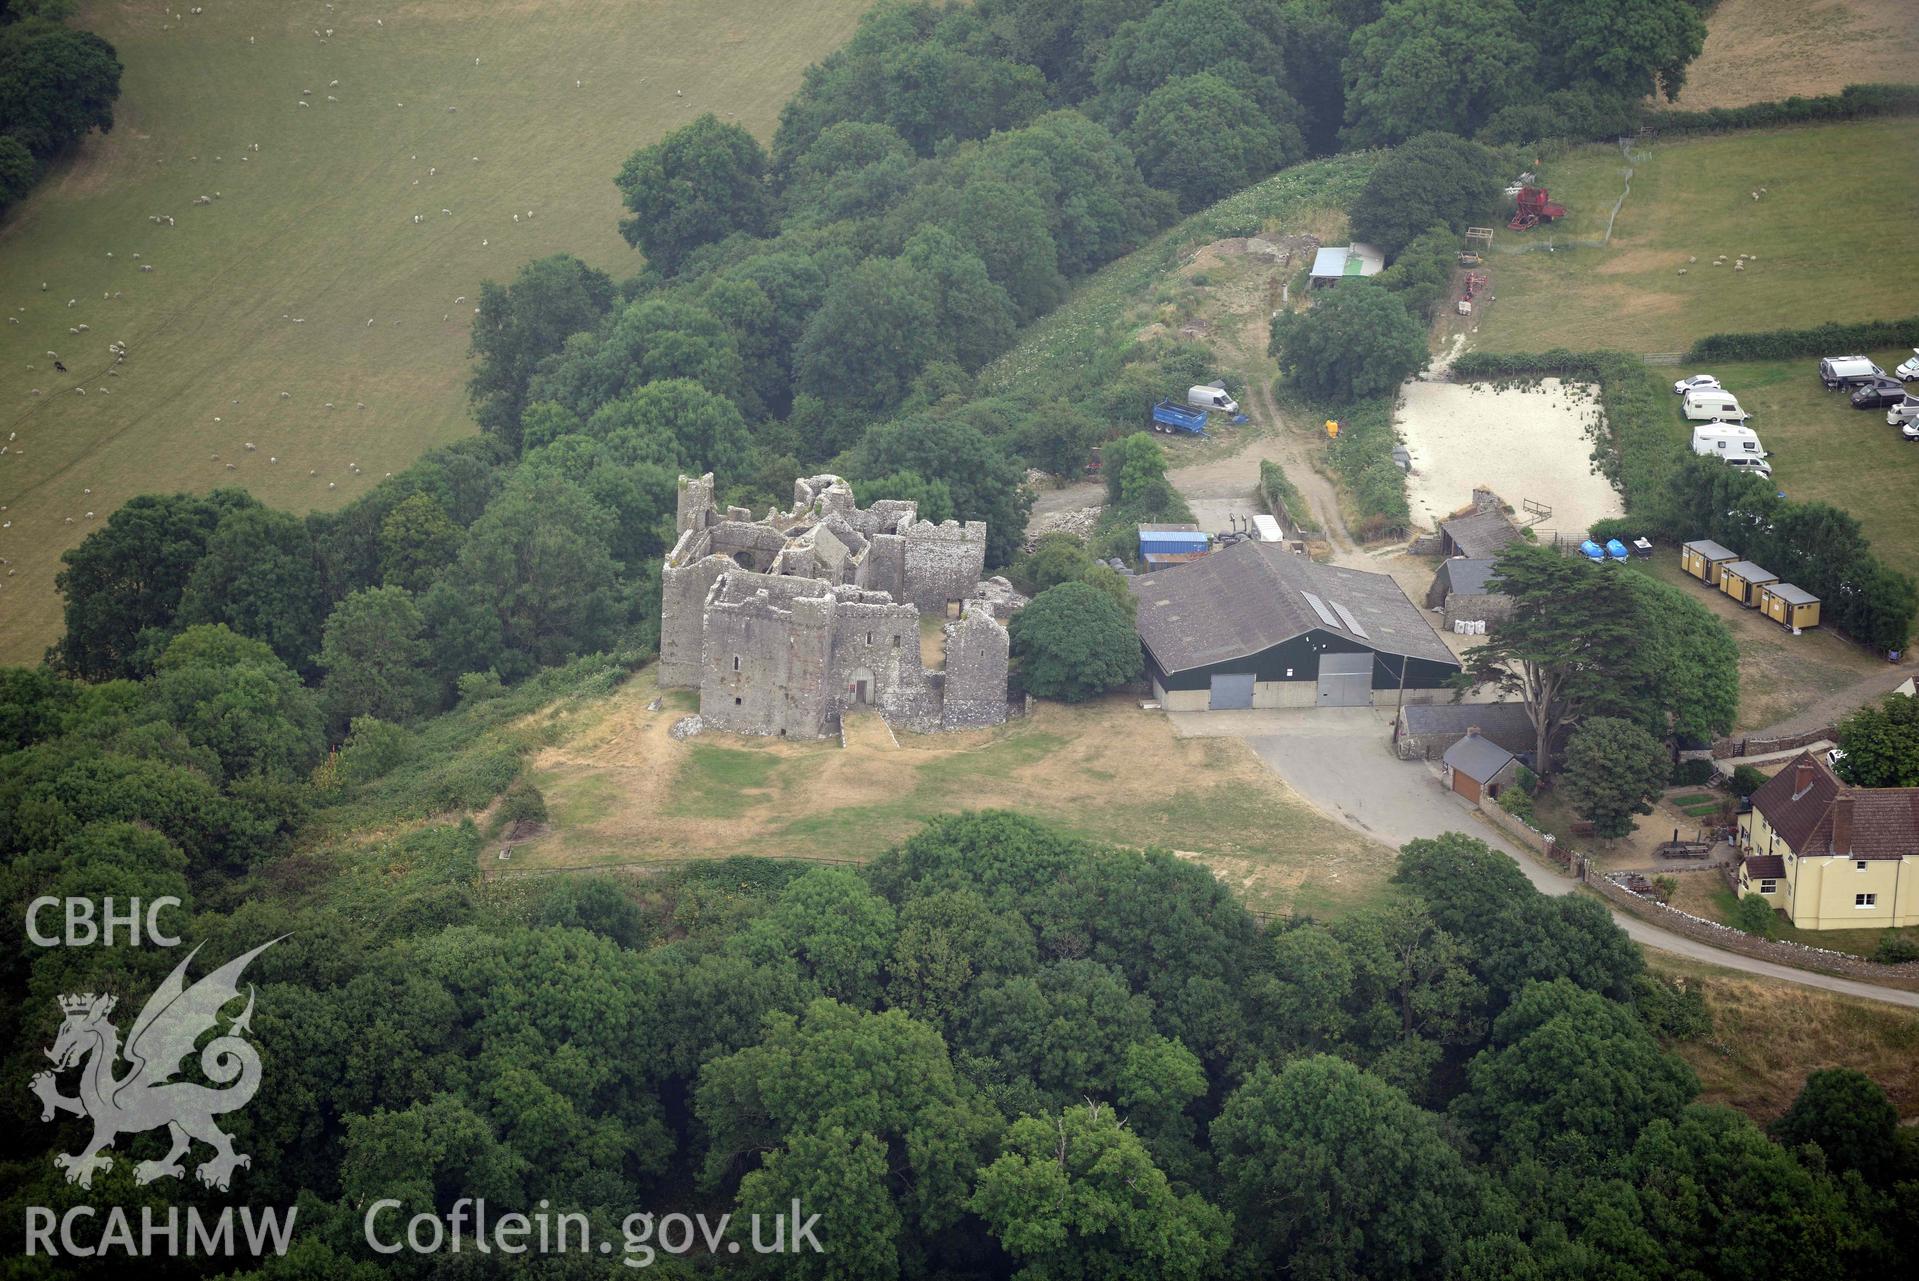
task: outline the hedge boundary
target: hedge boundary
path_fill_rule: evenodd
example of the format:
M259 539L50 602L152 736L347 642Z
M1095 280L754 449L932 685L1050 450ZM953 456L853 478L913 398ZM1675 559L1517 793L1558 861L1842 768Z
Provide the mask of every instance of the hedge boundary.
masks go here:
M1313 522L1311 511L1303 497L1278 463L1270 459L1260 461L1259 484L1261 494L1270 512L1291 525L1303 536L1318 536L1321 532Z
M1899 319L1850 323L1829 322L1812 328L1708 335L1694 343L1685 354L1686 361L1730 361L1775 360L1804 356L1850 354L1874 348L1919 345L1919 315Z
M1660 134L1693 134L1771 127L1803 123L1843 122L1869 118L1919 115L1919 86L1877 83L1850 85L1838 93L1811 97L1797 96L1735 108L1719 108L1697 111L1666 111L1648 108L1643 117L1646 125Z

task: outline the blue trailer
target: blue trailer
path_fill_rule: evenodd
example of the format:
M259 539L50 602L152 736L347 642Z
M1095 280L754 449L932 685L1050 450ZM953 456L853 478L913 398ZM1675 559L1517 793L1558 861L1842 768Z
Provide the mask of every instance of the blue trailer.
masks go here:
M1205 436L1208 422L1208 414L1205 410L1194 409L1170 400L1161 400L1150 410L1150 424L1153 431L1163 433Z

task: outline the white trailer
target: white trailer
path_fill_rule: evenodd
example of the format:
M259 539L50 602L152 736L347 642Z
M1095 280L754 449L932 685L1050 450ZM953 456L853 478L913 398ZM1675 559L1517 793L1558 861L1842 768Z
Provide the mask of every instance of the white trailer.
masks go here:
M1687 391L1682 402L1682 411L1685 418L1691 421L1711 421L1742 422L1751 416L1739 404L1735 396L1721 388L1703 388Z
M1253 529L1258 541L1276 543L1283 541L1282 529L1274 516L1267 514L1255 514L1252 518Z
M1740 425L1713 422L1695 426L1692 435L1692 450L1697 455L1726 457L1737 456L1764 458L1766 454L1757 435L1751 428Z

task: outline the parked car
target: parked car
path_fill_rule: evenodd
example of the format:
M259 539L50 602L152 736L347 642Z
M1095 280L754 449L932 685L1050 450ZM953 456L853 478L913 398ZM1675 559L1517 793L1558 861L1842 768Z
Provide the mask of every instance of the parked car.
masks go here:
M1724 460L1728 466L1741 470L1753 472L1769 480L1773 474L1769 463L1764 458L1750 455L1726 455Z
M1722 386L1714 375L1706 374L1698 374L1676 381L1673 386L1674 394L1683 396L1688 390L1708 388L1718 389Z
M1896 376L1905 381L1919 380L1919 348L1912 348L1913 355L1897 367L1894 372Z
M1908 421L1901 425L1900 430L1902 437L1909 442L1919 442L1919 421Z
M1904 396L1900 402L1891 406L1886 415L1887 425L1902 426L1919 421L1919 398L1909 394Z
M1904 384L1895 378L1881 376L1857 385L1849 398L1854 409L1869 409L1882 408L1901 403L1906 395Z
M1823 384L1828 390L1857 385L1872 378L1885 376L1885 371L1864 356L1851 355L1825 358L1819 362L1819 374Z

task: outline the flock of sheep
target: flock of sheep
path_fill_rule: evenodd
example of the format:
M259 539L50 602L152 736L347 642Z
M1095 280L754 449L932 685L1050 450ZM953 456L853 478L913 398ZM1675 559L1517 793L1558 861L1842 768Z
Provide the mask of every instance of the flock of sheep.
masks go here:
M28 410L7 433L5 442L0 444L0 464L26 455L20 433L29 427L33 410ZM106 346L110 361L99 373L101 377L118 377L130 351L125 341L116 339ZM178 226L176 215L155 213L146 216L150 225L172 229ZM44 355L54 373L65 374L70 371L58 352L49 350ZM191 202L196 207L210 206L223 198L220 191L197 195ZM203 7L192 7L185 15L169 12L170 23L163 24L162 30L171 30L173 23L203 13ZM218 464L223 472L238 471L238 463L225 459L217 451L210 454L210 462ZM96 510L86 509L80 516L62 516L63 526L96 519ZM14 523L5 504L0 504L0 531L12 531ZM72 393L83 398L90 393L85 383L90 378L83 373L71 388ZM260 152L260 143L248 143L238 158L244 164ZM0 555L0 564L5 570L0 586L18 573L6 557ZM510 211L511 223L533 220L535 210ZM69 334L78 337L91 333L91 324L80 322L69 326ZM131 253L128 259L139 263L138 270L143 273L153 272L154 264L143 261L141 253ZM358 462L347 461L343 470L349 478L365 475ZM313 89L301 89L296 104L304 109L316 95ZM124 299L124 290L103 291L103 301L109 302ZM313 32L324 44L335 34L332 28L319 28ZM296 325L307 323L307 317L283 313L281 320ZM112 390L102 382L91 389L94 395L108 395ZM258 447L254 441L246 441L242 447L245 454L258 453ZM277 396L280 403L294 400L293 392L282 389ZM45 398L46 388L32 387L30 397ZM429 179L440 175L440 166L430 165L426 171ZM332 92L320 96L328 103L338 103L342 100ZM276 466L282 462L277 454L267 455L267 465ZM411 223L418 225L427 221L425 214L414 214ZM67 299L66 305L69 309L79 306L82 300L76 297ZM342 80L335 78L326 85L329 90L341 88ZM19 315L8 315L9 325L18 326L21 322ZM92 487L81 487L82 499L92 497ZM222 431L224 415L213 417L213 423ZM320 468L308 468L308 477L319 478ZM326 481L327 491L337 490L339 481ZM449 218L455 216L449 207L441 207L441 214ZM453 299L456 305L466 304L466 296L462 294ZM368 316L363 327L372 329L376 319ZM50 282L41 282L41 293L50 292ZM452 311L443 313L442 322L451 322ZM325 402L323 408L328 411L335 410L334 402ZM365 402L354 402L358 411L366 410ZM481 248L489 247L489 237L480 240ZM470 163L481 163L480 155L473 155ZM192 154L188 161L198 163L201 157ZM223 162L223 155L213 155L213 162ZM375 26L384 27L383 19L375 19ZM25 314L29 308L20 305L18 312ZM481 66L481 58L475 57L474 66ZM37 368L34 363L27 366L30 373ZM256 43L255 38L249 35L248 44ZM115 255L108 251L105 256L111 260ZM448 113L454 113L458 108L448 107ZM421 180L414 178L413 185L418 186ZM417 153L408 158L417 162ZM236 397L231 403L236 406L240 403Z

